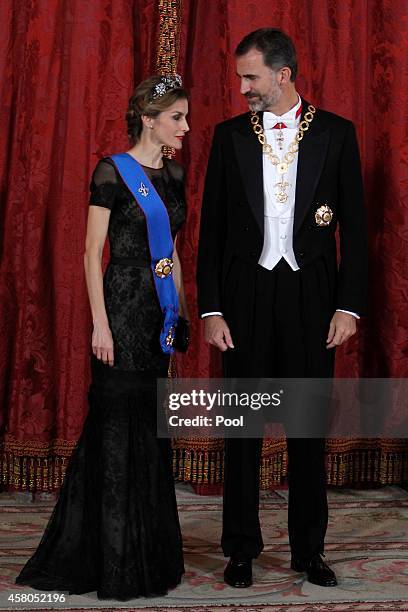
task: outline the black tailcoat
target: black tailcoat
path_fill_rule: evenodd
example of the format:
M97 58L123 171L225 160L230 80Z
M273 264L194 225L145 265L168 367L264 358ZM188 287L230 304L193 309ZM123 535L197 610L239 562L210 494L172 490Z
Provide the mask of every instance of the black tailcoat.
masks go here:
M313 120L299 145L296 188L293 246L298 265L302 269L321 256L327 259L327 266L332 272L335 289L335 308L347 310L363 314L366 307L366 273L367 263L366 230L359 152L354 127L351 122L332 113L317 109ZM264 205L262 148L252 128L249 112L216 125L207 171L202 209L197 272L199 313L223 311L225 281L234 257L256 265L263 249L264 222ZM333 212L333 219L327 227L318 227L314 213L322 204L327 204ZM340 240L340 258L338 267L335 236L338 225ZM310 103L302 99L302 119Z

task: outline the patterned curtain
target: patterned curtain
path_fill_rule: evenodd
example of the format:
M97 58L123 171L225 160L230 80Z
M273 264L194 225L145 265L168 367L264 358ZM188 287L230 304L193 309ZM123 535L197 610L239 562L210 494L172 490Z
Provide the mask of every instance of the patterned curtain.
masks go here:
M190 304L195 304L195 260L204 172L214 124L248 109L239 91L233 58L234 48L244 35L254 29L267 26L283 28L295 40L299 62L298 91L314 104L353 120L357 128L361 150L370 227L371 290L369 315L359 324L360 333L338 352L336 375L340 377L405 377L408 373L407 351L408 315L406 304L408 241L406 226L408 215L408 143L406 129L406 93L408 82L406 43L408 32L408 4L400 0L290 0L278 3L273 0L254 1L222 0L212 2L198 1L183 4L182 33L179 69L191 94L190 119L192 129L183 152L185 165L188 170L189 218L180 245ZM333 485L394 483L408 480L408 444L406 440L327 440L328 482ZM177 440L175 460L178 477L194 481L201 492L219 491L222 480L222 442L206 440L196 441ZM219 353L203 345L203 324L194 320L192 352L180 359L179 372L182 376L202 377L221 374ZM281 483L287 472L286 441L265 439L261 469L261 485L264 489Z
M68 458L80 433L87 408L91 322L83 270L89 176L98 158L127 146L124 116L129 96L135 84L152 73L179 70L190 93L190 132L181 158L187 170L188 220L179 241L193 326L190 353L178 359L178 372L184 376L205 377L220 374L220 356L204 345L202 325L196 318L195 263L203 179L214 124L246 109L239 92L232 55L234 47L246 32L267 25L283 28L294 38L299 54L298 90L314 103L356 122L361 147L370 224L371 292L369 316L361 322L359 335L338 353L337 376L405 377L407 373L406 343L408 320L406 305L407 211L407 170L408 150L405 126L408 59L403 47L407 36L408 10L405 2L386 0L289 0L285 3L232 0L96 0L92 2L55 3L45 0L0 2L1 55L0 175L2 199L0 214L0 338L0 413L1 475L4 486L25 490L51 490L59 488ZM329 483L338 485L358 483L393 483L408 479L407 444L401 440L329 440L327 446ZM199 492L209 492L222 483L223 442L175 440L174 459L176 477L195 483ZM261 476L263 489L280 483L286 474L285 440L265 440Z
M48 490L60 487L67 461L79 436L87 409L87 392L90 376L89 368L91 321L83 269L83 260L90 174L98 158L128 146L124 118L128 100L135 82L154 70L158 22L158 7L156 1L100 0L89 2L52 2L48 0L0 2L1 55L0 174L2 201L0 216L1 239L0 288L0 430L2 483L19 489Z

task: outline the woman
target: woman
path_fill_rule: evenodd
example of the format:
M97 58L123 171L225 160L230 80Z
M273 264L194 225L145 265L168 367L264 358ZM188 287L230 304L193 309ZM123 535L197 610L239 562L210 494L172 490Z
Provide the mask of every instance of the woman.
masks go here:
M92 178L85 259L85 272L94 325L92 339L92 382L89 394L90 409L82 433L70 462L57 504L38 548L17 579L17 584L27 584L41 590L63 590L78 594L97 590L98 597L124 600L140 596L161 595L178 584L184 571L181 538L171 466L170 440L156 438L156 378L167 376L172 342L163 342L163 319L162 298L152 263L152 242L161 227L148 225L148 215L139 202L150 192L159 194L171 245L186 216L182 167L162 155L163 144L181 150L183 138L189 129L186 119L189 104L179 76L173 77L151 77L139 85L130 99L127 115L128 133L133 146L127 153L102 159L97 165ZM178 294L180 316L187 316L180 263L174 246L172 274L165 279ZM131 173L141 170L144 177L136 200L118 169L121 156L131 166ZM102 250L108 233L111 256L104 278L101 269Z

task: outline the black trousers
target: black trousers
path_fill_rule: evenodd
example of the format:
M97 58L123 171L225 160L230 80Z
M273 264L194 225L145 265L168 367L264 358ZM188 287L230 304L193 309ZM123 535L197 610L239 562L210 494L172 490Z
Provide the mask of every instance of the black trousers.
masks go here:
M303 270L293 271L283 259L272 271L236 260L227 276L225 298L225 316L230 328L235 348L224 353L224 373L226 377L332 378L334 365L334 350L325 349L330 320L334 311L334 284L330 269L323 258ZM323 550L328 518L325 465L325 438L301 438L287 437L289 464L289 500L288 521L289 537L292 555L305 560ZM259 520L259 474L262 439L226 439L225 444L225 472L222 547L226 557L240 551L256 559L264 547Z

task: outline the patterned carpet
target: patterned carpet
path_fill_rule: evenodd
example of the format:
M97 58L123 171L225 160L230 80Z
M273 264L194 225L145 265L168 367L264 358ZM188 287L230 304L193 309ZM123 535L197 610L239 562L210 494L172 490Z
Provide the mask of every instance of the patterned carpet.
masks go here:
M49 602L53 594L44 595L38 603L34 601L34 595L41 598L40 592L14 585L14 578L38 542L54 503L52 497L44 498L32 503L28 494L0 494L0 530L1 580L0 610L44 610L53 608L75 610L128 610L149 609L173 612L179 610L199 612L214 610L220 612L304 612L308 611L335 612L384 610L389 611L408 610L408 492L396 487L386 487L374 490L329 490L330 519L327 537L326 554L339 579L338 587L324 589L306 582L302 574L297 574L289 569L289 550L286 526L287 494L285 490L263 493L261 499L261 513L265 550L254 564L254 586L250 589L233 589L224 584L222 578L225 562L219 547L221 523L221 498L195 496L187 485L176 485L185 547L186 574L181 585L164 598L135 600L127 602L99 601L94 593L83 596L65 596L65 602Z

